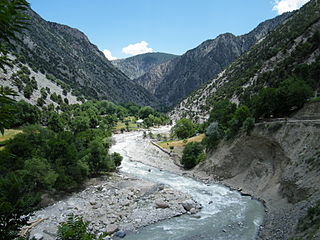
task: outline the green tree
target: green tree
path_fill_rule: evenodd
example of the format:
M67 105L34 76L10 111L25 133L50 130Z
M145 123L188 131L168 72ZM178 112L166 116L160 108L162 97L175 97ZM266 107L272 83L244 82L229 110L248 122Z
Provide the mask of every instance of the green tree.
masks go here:
M15 104L16 109L16 113L14 115L14 119L11 124L11 127L19 127L23 125L33 124L37 124L40 123L41 116L41 112L40 111L37 107L30 104L22 100L21 100Z
M228 122L229 127L226 132L227 138L229 138L229 139L237 135L239 131L243 125L247 118L251 118L251 114L250 110L247 106L243 105L239 107L238 107L229 123Z
M232 119L233 115L237 108L236 104L232 103L228 100L220 100L213 104L211 113L210 114L209 122L218 122L218 124L223 128L221 129L226 130L228 127L228 122Z
M116 167L121 165L121 160L122 162L123 158L119 153L115 152L111 154L111 158L113 161Z
M174 136L176 136L180 139L185 139L194 136L196 132L195 127L192 121L189 119L183 118L185 119L182 119L178 120L171 130L171 134Z
M30 212L34 210L34 206L39 202L39 194L31 193L28 187L24 182L22 178L12 173L8 174L8 175L0 177L0 239L11 240L17 239L20 229L27 224L29 218L28 215Z
M63 121L63 120L59 114L53 111L51 113L50 111L50 116L49 116L47 124L48 128L54 131L55 132L60 132L64 130L65 124Z
M205 159L205 157L204 148L202 144L198 142L189 142L191 143L187 143L183 151L183 154L181 159L181 163L185 169L190 169L197 165L197 164Z
M29 178L29 184L34 186L35 191L37 191L43 189L51 189L54 185L57 179L58 175L51 167L49 163L46 159L39 157L32 157L31 159L27 159L24 163L24 170L26 170Z
M281 83L277 91L278 91L278 99L281 104L278 104L277 113L277 114L284 115L295 109L297 109L301 108L310 96L312 96L313 92L309 85L306 84L302 79L295 77L290 77Z
M206 135L205 142L207 147L210 148L215 148L218 144L221 139L222 139L223 135L221 129L219 128L219 124L216 122L211 122L209 126L206 131Z
M143 119L147 118L150 115L154 115L155 111L152 107L148 106L144 106L146 107L142 107L139 111L139 117Z
M92 175L97 175L99 172L104 171L108 171L112 170L116 167L115 166L110 157L107 153L107 149L106 148L101 141L97 140L93 140L89 145L88 153L84 158L84 160L88 163Z

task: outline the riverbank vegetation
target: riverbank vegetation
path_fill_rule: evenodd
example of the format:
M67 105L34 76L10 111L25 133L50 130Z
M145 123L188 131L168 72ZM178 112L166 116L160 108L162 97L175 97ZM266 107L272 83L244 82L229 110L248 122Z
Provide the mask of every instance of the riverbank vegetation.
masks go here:
M1 190L0 195L1 207L1 216L7 216L1 219L1 233L9 235L16 236L20 227L27 222L20 222L19 218L22 214L26 215L37 206L40 201L41 193L47 193L54 195L59 192L71 191L81 186L86 179L107 172L113 171L121 164L122 156L117 153L109 154L108 149L110 148L112 131L119 122L141 118L149 122L148 126L155 124L167 124L169 120L164 114L157 112L150 107L139 107L132 104L122 105L117 105L107 101L88 101L82 104L67 105L62 111L57 111L51 106L45 106L41 109L22 101L11 104L14 110L10 120L5 125L16 129L5 130L1 143L3 147L0 151L0 180ZM16 218L16 224L11 220ZM156 119L151 122L147 119ZM9 237L6 239L15 239Z

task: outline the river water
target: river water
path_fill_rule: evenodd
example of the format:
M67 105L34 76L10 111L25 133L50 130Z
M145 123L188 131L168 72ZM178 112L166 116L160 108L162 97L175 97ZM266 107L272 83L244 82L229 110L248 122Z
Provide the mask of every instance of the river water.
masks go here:
M166 184L174 189L190 194L194 199L203 206L200 212L194 215L185 215L177 217L148 226L142 229L137 233L128 234L125 239L130 240L197 240L201 239L208 240L250 240L256 238L259 227L262 223L264 215L264 208L261 203L246 196L241 196L239 192L230 190L229 188L219 184L208 184L174 173L174 167L164 168L165 170L160 169L149 166L147 162L160 162L162 166L171 164L165 154L159 154L155 155L151 150L145 147L141 132L130 133L115 135L116 143L111 150L118 152L124 157L121 167L121 171L139 178L158 183Z

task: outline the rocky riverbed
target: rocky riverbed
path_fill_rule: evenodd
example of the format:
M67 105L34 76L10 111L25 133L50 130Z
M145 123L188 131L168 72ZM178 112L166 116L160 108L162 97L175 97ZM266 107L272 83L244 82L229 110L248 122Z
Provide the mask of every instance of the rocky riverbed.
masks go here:
M31 232L31 236L35 236L39 239L55 239L58 223L66 220L69 215L73 214L81 216L87 221L91 222L89 229L95 233L103 233L107 232L112 233L119 231L134 231L142 227L158 221L188 213L192 214L196 213L201 206L194 201L189 195L174 190L165 185L148 182L140 179L133 178L127 175L114 173L113 175L97 180L95 185L91 185L83 191L74 194L68 198L57 202L50 206L36 212L30 221L42 220L39 224L34 227Z

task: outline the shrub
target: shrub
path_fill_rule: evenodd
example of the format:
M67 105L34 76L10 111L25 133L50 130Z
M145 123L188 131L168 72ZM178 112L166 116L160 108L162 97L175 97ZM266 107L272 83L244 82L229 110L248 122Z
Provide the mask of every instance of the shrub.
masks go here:
M121 162L123 158L119 153L115 152L111 154L111 157L116 167L121 165Z
M214 148L216 147L223 136L222 132L219 127L219 124L216 122L212 122L209 126L206 131L206 135L205 142L207 147L210 148Z
M88 223L84 221L81 217L73 215L70 215L67 221L59 224L57 234L57 239L60 240L94 240L96 239L95 235L90 233L88 230Z
M171 130L171 134L178 137L179 139L183 139L191 137L195 135L196 131L194 125L190 119L187 119L186 118L178 120L174 127Z
M197 164L205 159L205 157L204 148L202 144L198 142L189 142L191 143L187 143L183 151L183 155L181 159L181 163L185 169L190 169L197 165Z

